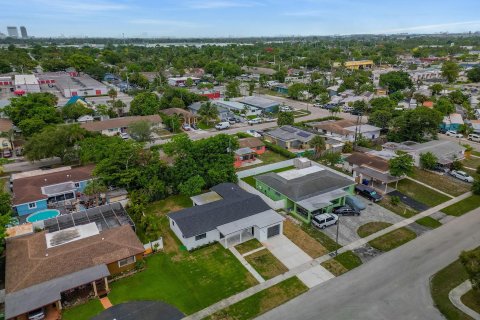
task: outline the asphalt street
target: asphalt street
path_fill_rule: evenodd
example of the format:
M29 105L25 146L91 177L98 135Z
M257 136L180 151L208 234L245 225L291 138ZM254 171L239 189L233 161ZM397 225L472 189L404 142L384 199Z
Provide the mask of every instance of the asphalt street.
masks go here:
M324 283L300 296L258 318L263 320L282 319L300 319L304 320L335 319L341 320L362 319L390 319L428 320L444 319L441 313L434 307L429 288L429 279L436 272L457 259L462 250L472 249L480 245L480 208L455 220L373 260L341 276Z

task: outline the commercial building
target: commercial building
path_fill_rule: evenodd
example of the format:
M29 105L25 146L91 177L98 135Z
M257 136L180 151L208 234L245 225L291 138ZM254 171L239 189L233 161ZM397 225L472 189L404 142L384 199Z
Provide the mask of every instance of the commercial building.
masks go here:
M20 28L21 36L23 39L27 39L28 37L28 35L27 30L25 26L21 26Z
M8 36L14 38L18 38L19 36L18 30L16 26L8 26L7 29Z
M374 62L371 60L361 60L357 61L346 61L344 64L345 68L352 70L365 69L369 69L373 68ZM338 63L334 63L334 67L339 67L342 65L341 64L337 62Z
M265 113L272 113L277 112L279 107L280 103L274 100L256 96L248 96L241 99L237 101L240 102L247 106L262 110Z
M40 85L38 79L32 74L21 74L19 75L15 75L14 77L15 91L16 91L20 94L31 93L40 92Z
M109 89L102 83L92 78L86 74L80 74L74 70L69 72L54 72L39 74L38 78L41 84L54 84L64 97L69 98L73 96L93 96L106 95Z
M264 241L270 238L283 233L283 222L285 218L270 208L259 196L246 192L237 185L232 183L223 183L213 187L210 192L191 197L194 204L193 207L174 212L168 214L171 229L186 248L189 250L215 242L219 242L226 248L239 244L254 238L260 241Z
M168 84L172 86L178 86L182 87L185 86L188 79L191 79L195 85L200 81L200 78L194 77L172 77L167 79L168 80Z

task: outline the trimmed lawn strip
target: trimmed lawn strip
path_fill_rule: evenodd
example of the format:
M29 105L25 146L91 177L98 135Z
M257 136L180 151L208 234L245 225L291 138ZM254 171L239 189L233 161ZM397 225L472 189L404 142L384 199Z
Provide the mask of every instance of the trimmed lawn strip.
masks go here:
M254 177L257 175L253 175L255 176L248 176L241 179L250 185L255 188L256 184ZM277 169L261 173L262 174L268 173L271 172L281 172L289 170L294 168L294 166L288 166L286 167Z
M263 246L257 239L252 239L248 241L235 246L235 248L240 254L244 254L248 252L252 251Z
M340 254L334 258L324 262L321 265L329 271L336 276L338 276L361 265L362 263L360 259L356 254L351 251L347 251Z
M186 314L191 314L227 297L231 296L248 288L257 283L257 282L229 250L225 250L219 243L190 252L181 251L177 254L171 254L159 253L146 259L147 269L126 278L111 283L112 290L108 296L113 304L137 300L160 300L175 306Z
M389 251L398 247L416 238L416 233L404 227L395 230L377 238L368 243L374 248L383 251Z
M448 215L457 216L457 217L477 208L480 207L480 195L473 195L469 197L464 199L441 210L444 213Z
M257 293L226 308L219 311L208 317L202 320L244 320L253 319L282 304L309 290L297 277L292 277Z
M420 219L416 220L416 223L429 228L434 229L441 226L442 224L442 223L431 217L427 216Z
M316 258L328 253L328 250L316 240L298 226L293 222L288 219L286 219L284 223L284 235L288 238L295 244L312 258Z
M369 222L363 225L358 228L357 233L361 238L364 238L368 236L386 228L392 225L391 223L383 222L377 221L379 222Z
M480 152L478 151L471 151L471 154L476 156L479 157L480 157Z
M283 265L268 249L264 249L249 255L245 257L247 261L265 280L267 280L279 275L288 271L288 268Z
M461 297L461 301L468 307L478 313L480 313L480 292L477 292L472 289L465 294Z
M469 187L467 183L463 183L459 180L455 180L455 178L445 175L441 175L424 170L419 169L415 167L413 174L410 175L412 178L422 182L430 186L453 196L458 196L464 193L469 191Z
M411 180L407 179L404 179L398 182L398 191L428 206L433 207L438 205L451 199L451 198L419 184ZM393 188L396 185L392 184Z
M438 272L431 278L430 287L431 294L435 305L446 318L450 320L470 320L471 318L455 307L451 302L448 295L450 291L468 279L468 275L460 260L457 260Z
M67 320L80 320L89 319L101 313L104 309L99 300L100 299L93 299L87 302L87 303L63 310L62 313L62 319Z
M476 157L472 157L469 159L465 159L461 161L464 166L476 169L479 165L480 167L480 158Z
M391 197L388 195L384 195L382 200L379 202L377 204L401 216L405 218L409 218L419 213L415 210L409 206L400 201L397 205L392 204L391 201Z
M332 239L324 233L312 226L304 223L302 223L302 230L304 231L314 239L320 243L329 252L335 251L336 249L341 247L341 245L339 245Z

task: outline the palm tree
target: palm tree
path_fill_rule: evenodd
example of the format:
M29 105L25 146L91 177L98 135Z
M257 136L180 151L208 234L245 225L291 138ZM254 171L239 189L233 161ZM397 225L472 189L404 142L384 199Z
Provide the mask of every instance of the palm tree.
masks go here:
M319 158L322 153L322 152L326 150L326 143L324 138L320 136L317 135L311 139L309 143L310 147L314 148L315 153L314 154L314 158L317 159Z
M218 119L219 113L217 108L209 102L205 102L207 103L202 104L198 112L202 117L202 120L206 122L207 124L211 121L213 120L214 121Z

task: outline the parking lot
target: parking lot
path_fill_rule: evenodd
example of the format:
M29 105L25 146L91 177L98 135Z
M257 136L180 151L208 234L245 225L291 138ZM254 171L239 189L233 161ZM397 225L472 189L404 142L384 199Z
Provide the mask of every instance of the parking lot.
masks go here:
M374 222L376 221L392 223L393 224L402 220L403 218L384 208L376 204L369 202L362 198L362 201L367 204L366 209L361 211L360 216L339 216L339 236L338 240L341 245L346 245L360 238L357 233L357 229L361 226L369 222ZM321 231L328 235L330 238L335 239L336 237L337 225L333 225Z

